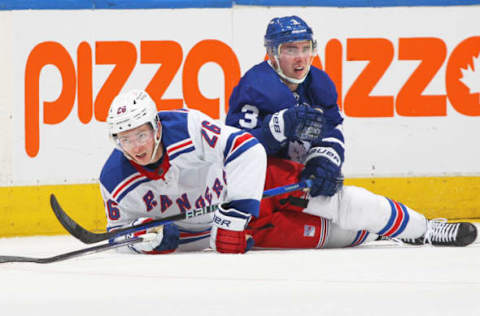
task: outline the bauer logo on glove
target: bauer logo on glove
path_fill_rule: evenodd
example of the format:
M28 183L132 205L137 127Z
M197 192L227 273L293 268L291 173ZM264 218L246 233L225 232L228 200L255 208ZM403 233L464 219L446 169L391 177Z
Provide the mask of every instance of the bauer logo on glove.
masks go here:
M252 238L247 235L245 229L253 215L245 213L232 208L222 205L215 211L214 215L213 224L210 237L210 247L218 252L225 253L244 253L252 247L254 242Z

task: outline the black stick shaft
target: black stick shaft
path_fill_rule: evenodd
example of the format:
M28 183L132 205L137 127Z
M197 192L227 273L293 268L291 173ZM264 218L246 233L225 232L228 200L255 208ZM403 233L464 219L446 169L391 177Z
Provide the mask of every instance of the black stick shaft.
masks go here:
M58 202L54 194L51 194L50 199L51 207L57 218L67 231L82 242L89 244L119 237L138 231L143 230L177 221L200 216L214 212L218 207L218 205L212 205L197 209L189 210L184 213L175 215L168 217L151 221L147 223L118 229L110 232L100 233L93 233L84 228L72 219L62 208ZM311 180L307 180L295 184L283 186L264 191L263 197L270 197L307 188L311 186Z
M89 254L92 254L109 250L125 246L130 244L134 244L142 241L143 239L139 237L128 239L115 242L98 245L82 249L61 254L50 257L40 258L34 257L12 256L0 256L0 263L23 262L37 263L44 264L62 261L73 258Z

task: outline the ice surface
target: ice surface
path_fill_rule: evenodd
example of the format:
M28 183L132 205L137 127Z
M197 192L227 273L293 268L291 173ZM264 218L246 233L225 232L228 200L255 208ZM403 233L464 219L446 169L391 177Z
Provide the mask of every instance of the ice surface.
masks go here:
M244 255L222 255L211 252L151 256L119 254L111 251L90 255L52 264L16 263L0 264L0 315L6 315L190 315L241 315L245 316L258 315L423 315L480 315L480 243L464 248L445 248L400 246L392 242L382 241L354 248L327 250L252 251ZM90 246L82 244L70 236L0 238L0 255L47 257Z

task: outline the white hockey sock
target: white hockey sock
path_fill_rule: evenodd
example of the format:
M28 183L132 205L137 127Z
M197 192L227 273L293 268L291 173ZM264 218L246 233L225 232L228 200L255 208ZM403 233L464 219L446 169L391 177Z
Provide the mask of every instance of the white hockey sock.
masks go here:
M331 219L335 224L339 225L342 229L355 231L364 230L377 234L394 238L416 238L421 236L425 233L427 220L422 214L416 212L402 204L380 195L375 194L363 188L352 186L345 186L342 190L332 197L319 197L311 198L307 208L303 211L306 213Z

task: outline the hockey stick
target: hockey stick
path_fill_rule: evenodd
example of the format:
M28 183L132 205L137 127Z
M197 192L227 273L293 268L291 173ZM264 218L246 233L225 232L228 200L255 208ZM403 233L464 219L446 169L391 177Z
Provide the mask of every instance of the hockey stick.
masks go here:
M0 263L25 262L45 264L50 263L61 261L85 255L90 254L101 252L125 246L131 244L142 242L144 238L138 237L133 237L135 238L125 239L120 241L98 245L87 248L82 249L61 254L50 257L40 258L34 257L12 256L0 256Z
M156 220L156 225L146 225L154 222L152 222L142 225L137 225L124 229L122 233L118 234L119 230L113 232L96 234L86 230L79 225L65 213L58 203L54 195L52 193L51 198L52 207L59 220L66 229L72 229L76 234L80 234L83 238L92 236L100 241L118 237L131 233L133 228L136 231L146 229L151 227L165 224L177 220L171 218L179 218L181 219L194 217L212 212L219 206L210 206L205 208L194 210L191 216L187 217L186 214L182 214L169 217L160 220ZM34 257L12 256L0 256L0 263L25 262L45 264L61 261L84 255L101 252L141 242L145 239L141 237L134 237L86 248L50 257L40 258ZM265 198L302 189L308 188L312 185L310 179L296 184L279 187L265 191L263 197ZM75 237L80 238L75 235Z
M62 208L58 202L54 194L51 194L50 199L51 207L57 218L67 231L82 242L89 244L119 237L138 231L143 230L157 226L164 225L176 221L183 220L203 215L214 212L218 207L218 205L212 205L197 209L189 210L183 213L160 219L154 220L144 224L140 224L115 230L110 232L100 233L91 232L82 227L69 216ZM311 180L306 180L295 184L283 186L264 191L263 198L266 198L311 187Z

